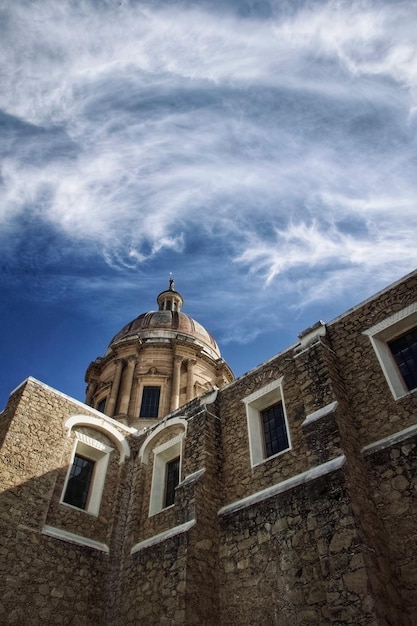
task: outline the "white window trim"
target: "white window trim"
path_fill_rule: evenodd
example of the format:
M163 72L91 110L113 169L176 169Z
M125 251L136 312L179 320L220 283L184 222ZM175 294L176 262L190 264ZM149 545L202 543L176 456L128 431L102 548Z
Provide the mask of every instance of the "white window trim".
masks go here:
M388 345L388 342L400 336L413 328L417 327L417 302L415 302L365 331L363 334L369 336L372 345L374 349L380 365L394 398L398 399L410 393L415 392L415 390L408 390L398 369L394 358Z
M271 382L255 392L242 399L245 405L246 410L251 466L253 467L266 461L277 457L291 449L291 441L283 393L283 377ZM274 455L267 457L265 453L264 436L260 412L281 401L282 403L284 416L288 440L288 447Z
M149 516L153 516L166 508L171 508L165 506L166 468L168 463L178 457L180 458L180 467L179 472L181 477L183 439L185 433L181 433L169 441L153 449L154 459L152 481L150 503L149 512Z
M164 431L172 427L177 426L181 426L184 432L181 436L185 436L187 429L187 420L183 417L177 417L169 420L165 420L153 430L149 429L149 434L147 438L142 445L139 452L139 457L142 463L148 464L149 452L152 448L153 443L158 439L160 434Z
M119 422L110 418L104 414L96 412L101 416L99 417L94 417L83 415L76 415L71 417L66 420L64 425L67 430L67 436L70 437L73 428L77 426L88 426L96 429L102 432L114 442L119 452L120 457L118 462L121 464L128 458L130 457L130 448L126 439L118 430L118 428L132 435L137 434L138 430L127 427Z
M96 516L98 516L105 482L110 455L113 449L105 444L75 430L76 439L73 448L69 467L60 500L61 505ZM63 501L66 491L74 458L76 454L80 455L94 461L94 469L89 491L89 497L85 509L81 509Z
M77 544L82 546L86 546L105 553L109 554L109 547L105 544L89 538L58 528L47 525L45 525L42 529L41 533L47 536L74 544Z

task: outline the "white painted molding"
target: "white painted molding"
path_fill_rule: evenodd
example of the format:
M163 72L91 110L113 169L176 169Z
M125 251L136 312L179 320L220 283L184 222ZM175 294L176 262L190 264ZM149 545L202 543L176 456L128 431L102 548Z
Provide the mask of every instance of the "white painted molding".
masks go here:
M192 518L192 520L151 537L140 542L134 545L131 550L131 555L137 552L158 544L178 535L186 532L190 529L196 524L196 520Z
M112 452L113 448L97 440L92 438L92 437L78 431L74 431L76 438L80 441L91 447L108 454Z
M76 436L74 443L71 459L68 469L66 478L60 500L60 504L67 507L74 508L87 514L97 517L99 513L107 472L110 455L114 449L76 431L74 431ZM89 494L86 509L81 509L70 504L64 501L65 496L71 475L71 471L76 453L86 457L94 461L95 467L89 488Z
M181 425L184 430L183 434L179 436L183 438L187 431L187 421L183 418L174 418L169 420L164 420L164 422L154 430L152 431L150 435L145 441L142 445L139 452L139 458L143 463L147 463L148 460L149 450L152 449L151 445L160 433L167 430L173 426ZM170 446L173 443L168 442Z
M362 448L361 452L365 455L369 455L379 451L393 446L394 445L415 437L417 437L417 424L397 432L382 439L372 443Z
M300 340L300 347L301 349L311 345L318 337L326 336L326 327L325 322L320 320L316 324L300 333L298 336Z
M212 388L198 396L198 398L200 402L200 406L206 408L207 404L211 404L214 403L217 397L219 389L217 386L213 386L213 388Z
M417 326L417 302L414 302L368 329L362 332L364 335L368 336L374 349L376 355L393 396L396 400L416 390L414 389L408 389L400 373L393 356L389 347L388 342L405 333Z
M154 455L159 454L178 443L180 443L184 436L184 432L182 432L175 437L164 443L158 446L152 450L154 454Z
M206 471L205 467L204 467L195 472L186 476L183 481L180 482L178 486L185 486L192 483L197 481Z
M102 552L109 553L109 549L107 545L92 539L79 535L54 527L45 524L41 532L45 535L57 539L86 547L89 547Z
M233 513L263 501L292 489L340 469L345 464L345 456L343 455L297 475L265 489L221 508L218 513L219 516Z
M328 415L334 413L338 405L337 400L307 415L305 419L301 425L303 427Z
M364 335L372 336L381 332L392 326L405 319L411 315L417 313L417 302L415 302L401 310L396 312L392 315L390 317L386 318L372 327L363 332Z
M283 377L281 377L273 381L262 387L248 396L247 396L241 400L246 404L255 404L255 402L261 398L264 399L264 397L272 391L276 390L278 388L282 386Z
M130 457L130 447L125 437L118 431L116 427L109 423L108 420L85 415L76 415L67 419L65 423L65 427L68 431L68 435L69 437L74 426L89 426L98 429L106 434L114 441L120 456L120 463L124 463L125 459Z
M185 433L181 433L180 435L165 443L159 447L159 451L155 452L158 448L155 449L152 477L149 511L149 516L155 515L165 508L167 508L164 503L166 483L166 471L168 463L178 457L180 458L179 476L181 476L182 460L182 444Z

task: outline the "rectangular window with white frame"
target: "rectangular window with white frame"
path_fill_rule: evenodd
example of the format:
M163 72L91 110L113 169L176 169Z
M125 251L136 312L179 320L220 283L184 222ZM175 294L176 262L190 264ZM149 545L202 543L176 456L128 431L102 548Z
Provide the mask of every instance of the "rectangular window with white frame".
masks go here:
M182 441L184 434L175 437L169 441L157 447L153 450L154 458L150 502L149 515L151 516L175 504L175 490L180 481L181 471Z
M417 388L417 303L414 303L405 308L365 331L364 334L368 336L374 349L384 375L395 399L399 399Z
M95 462L75 453L63 499L63 502L84 510L86 509L93 477Z
M387 342L399 371L408 390L411 390L417 388L417 328L412 329L394 340Z
M114 449L82 433L75 432L76 440L61 499L62 504L81 510L98 517L110 454Z
M290 449L291 445L282 388L283 377L270 383L243 399L246 409L251 465L255 466Z

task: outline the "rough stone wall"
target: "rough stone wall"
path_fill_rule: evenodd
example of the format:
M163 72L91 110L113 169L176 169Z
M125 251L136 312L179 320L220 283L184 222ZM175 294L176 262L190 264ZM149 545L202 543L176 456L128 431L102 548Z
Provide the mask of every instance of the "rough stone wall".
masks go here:
M105 606L103 591L108 569L108 557L102 553L83 547L69 544L41 535L37 532L21 525L17 530L11 531L9 517L9 530L2 523L0 543L0 623L6 625L13 624L17 626L57 625L64 626L73 623L92 626L103 623L105 615ZM8 503L2 499L1 506L2 510Z
M368 570L370 583L381 622L385 619L390 623L412 624L414 619L409 615L409 603L403 600L404 590L398 570L397 550L392 533L383 522L380 512L373 501L369 487L370 477L361 452L362 447L403 429L415 422L417 403L417 394L410 394L398 400L394 400L368 336L363 335L363 331L380 322L417 299L417 280L414 276L346 314L329 326L327 337L335 356L333 370L337 375L336 386L339 403L337 418L344 451L348 460L347 480L352 506L363 544L363 550ZM408 537L404 534L401 541L408 543Z
M220 495L222 486L220 436L220 423L216 405L209 405L208 410L201 411L190 420L187 438L188 453L186 465L187 475L195 476L199 473L198 478L182 489L193 491L195 526L191 528L187 559L186 619L185 623L205 626L218 623L219 615L218 596L219 592L218 565L219 528L217 514L221 501ZM180 512L183 508L181 499L185 499L180 486L178 496L178 508ZM191 500L188 494L187 501Z
M148 517L151 476L146 473L148 467L152 468L151 457L147 464L139 467L139 474L145 471L145 476L137 478L136 487L138 496L142 493L143 506L136 508L137 517L131 512L129 516L129 527L134 529L130 535L134 544L139 540L149 539L171 528L176 534L153 544L145 544L136 552L131 555L125 549L122 589L121 624L207 624L217 623L218 600L218 550L219 534L217 514L220 504L219 474L220 470L219 443L220 431L218 419L214 412L198 411L189 419L184 446L183 479L177 488L175 505L152 516ZM169 420L166 428L152 444L159 445L177 435L178 427L169 427ZM181 530L182 524L192 524L185 530Z
M318 337L308 346L302 350L298 349L294 351L300 377L303 381L303 389L306 399L306 409L310 412L327 405L333 400L337 400L337 407L328 415L303 426L310 449L310 462L314 467L338 454L343 453L347 459L346 486L355 520L370 586L375 602L376 610L380 617L394 623L405 618L398 589L392 583L396 576L391 566L391 557L386 543L383 529L372 501L367 494L367 472L361 456L361 443L354 415L351 411L351 404L344 380L344 370L340 366L337 353L333 348L331 333L327 332L325 336ZM340 334L345 334L345 324L338 329Z
M222 491L223 503L228 503L246 496L308 469L307 449L301 425L305 416L302 393L298 383L296 369L290 352L285 352L269 362L265 366L247 374L219 392L218 404L222 422L222 450L224 483ZM250 464L248 431L245 407L242 399L282 376L284 377L284 398L290 433L292 449L282 455L274 457L252 468Z
M370 470L370 484L369 495L373 497L377 509L378 517L384 528L384 537L389 550L395 575L389 583L396 586L401 592L403 606L407 608L410 618L410 624L417 624L417 568L416 559L417 527L417 442L415 434L410 438L399 442L395 442L382 449L371 452L366 455L367 464Z
M68 417L82 413L89 416L88 408L29 378L13 395L0 420L1 425L9 422L3 439L0 460L0 623L20 626L42 624L62 624L77 623L87 626L104 623L106 612L106 591L112 564L108 554L89 547L78 545L43 534L44 525L48 525L96 540L109 540L114 511L114 503L117 498L117 485L111 481L106 484L103 508L98 518L58 504L72 451L73 440L67 436L63 425ZM120 472L117 449L111 462L110 475L117 481ZM103 534L97 530L107 527Z
M230 514L224 514L221 519L220 566L221 624L271 625L290 626L297 624L377 624L372 599L367 588L367 577L356 530L344 484L343 470L311 482Z
M224 577L219 586L224 597L222 607L222 622L229 623L261 624L346 623L378 623L369 585L367 569L362 553L362 541L351 507L349 494L343 474L342 484L333 485L330 477L321 479L239 512L225 514L222 524L226 539L219 550L223 561L220 570ZM235 438L234 445L242 450L240 457L231 459L242 475L248 488L239 492L240 497L248 496L338 457L343 453L342 435L338 418L340 411L336 408L313 422L302 423L308 415L335 402L342 392L331 349L324 338L316 338L309 346L297 351L287 351L252 374L237 382L220 394L222 417L233 407L232 417L222 422L225 466L231 453L227 446L229 436ZM283 390L292 446L292 450L252 468L250 480L245 480L250 463L248 450L246 416L239 404L240 399L265 386L269 380L283 376ZM231 488L238 480L235 475ZM232 394L225 400L228 390Z
M326 336L316 338L307 345L283 353L263 366L236 381L219 393L222 421L225 492L224 503L230 503L304 471L306 466L315 467L342 454L346 455L345 492L350 509L351 525L355 528L356 544L355 560L336 559L334 554L328 563L333 565L331 580L338 581L337 569L342 563L347 572L340 589L335 589L326 600L331 622L343 618L344 608L353 601L342 597L348 587L356 587L359 599L350 618L353 622L368 623L412 624L408 602L404 600L400 573L406 557L399 564L393 554L397 548L390 538L394 528L382 523L380 514L370 496L368 471L362 459L361 448L366 444L415 423L417 394L411 394L397 402L393 399L368 337L361 335L363 331L414 301L417 296L416 278L413 277L345 315L327 328ZM283 390L292 446L291 450L250 469L249 448L245 410L242 399L282 375ZM245 551L243 540L250 544L250 537L239 535L227 549L235 554L236 563L226 563L226 568L246 569L252 561L240 558ZM306 416L337 401L336 408L315 421L303 423ZM247 615L241 615L242 623L254 623L265 618L260 615L252 621ZM303 617L288 616L288 623L303 623ZM331 533L332 529L327 520L322 519L324 532ZM230 596L227 580L219 588L225 591L225 598ZM416 591L410 574L406 589ZM330 610L332 603L341 607L338 615ZM260 524L264 521L263 514L256 514ZM255 600L254 606L264 607L263 603ZM408 539L405 533L401 540L408 545ZM251 572L261 571L257 565ZM382 429L381 419L387 420ZM320 505L327 506L319 497ZM268 613L265 623L272 618ZM347 522L338 520L342 526Z
M182 428L169 421L176 416L187 420L187 434L184 441L181 479L174 506L148 517L153 465L152 450L145 465L136 456L147 434L131 439L132 459L119 466L117 450L112 454L99 517L95 518L59 504L73 443L63 427L66 418L89 409L30 381L18 388L0 419L0 475L4 491L0 494L0 623L21 625L78 623L86 626L183 625L266 625L341 624L411 626L417 622L416 518L417 435L411 429L398 439L397 432L416 425L417 393L411 393L397 400L393 398L365 330L417 299L417 274L329 324L325 333L286 351L218 392L216 403L206 407L197 399L166 418L165 427L152 443L152 449L177 435ZM251 468L246 412L242 399L281 378L292 448ZM45 523L108 544L110 554L42 535ZM114 448L114 443L100 433L101 440ZM94 435L90 428L81 427L85 434ZM33 606L37 610L28 614L25 606ZM383 444L371 445L388 436Z
M10 396L8 402L4 410L0 414L0 450L3 445L5 439L9 428L24 390L24 385L20 385Z
M362 447L415 423L417 404L417 393L410 394L398 400L394 400L368 336L362 333L417 300L417 272L408 278L340 318L328 326L328 333L331 339L332 349L336 352L340 371L343 375L344 384Z
M187 534L181 534L136 553L126 559L122 577L123 592L119 616L117 620L108 625L129 626L144 624L151 626L155 625L174 626L187 623L185 617L186 562L188 539Z
M69 616L78 616L82 623L93 624L100 612L100 608L90 604L89 599L99 591L107 565L105 557L101 554L92 559L91 551L65 544L41 535L56 480L68 453L63 425L64 418L68 416L69 404L64 402L58 406L45 390L28 381L17 391L19 402L14 408L13 420L4 439L0 460L2 492L0 496L1 527L0 534L1 556L0 565L2 569L0 603L3 615L2 622L6 624L68 623Z

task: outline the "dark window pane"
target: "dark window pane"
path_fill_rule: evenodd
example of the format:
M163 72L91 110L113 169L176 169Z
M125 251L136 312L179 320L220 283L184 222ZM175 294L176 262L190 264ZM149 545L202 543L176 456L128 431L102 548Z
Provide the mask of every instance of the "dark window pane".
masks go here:
M160 394L160 387L152 386L145 386L143 389L142 400L140 412L140 417L149 418L154 418L158 417Z
M175 500L175 489L179 482L179 473L180 459L179 457L166 464L166 479L165 502L165 508L173 504Z
M388 345L396 362L408 390L413 389L417 387L417 329L414 329L395 340L388 343Z
M280 402L260 412L263 426L265 448L266 458L288 448L288 439L282 402Z
M97 410L104 413L105 412L106 402L106 398L104 398L98 403L97 408Z
M94 462L76 454L70 471L70 478L69 478L63 501L81 509L85 509L89 492L94 466Z

